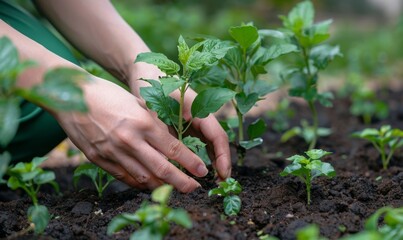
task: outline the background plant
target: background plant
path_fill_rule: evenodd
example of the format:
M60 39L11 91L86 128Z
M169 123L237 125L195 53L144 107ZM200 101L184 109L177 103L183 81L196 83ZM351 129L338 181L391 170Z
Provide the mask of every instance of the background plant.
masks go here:
M191 109L192 118L187 123L183 116L184 100L185 92L188 90L193 79L191 77L194 73L210 67L217 63L219 59L224 57L230 47L218 40L210 39L197 43L193 46L189 47L183 37L180 36L178 42L179 59L182 66L182 72L180 72L181 68L179 65L162 54L152 52L139 54L135 62L144 62L155 65L167 75L160 77L159 81L156 80L144 79L152 85L148 87L141 88L140 93L145 100L148 107L157 113L159 118L165 123L173 127L176 131L178 135L178 139L181 141L205 161L209 162L204 143L197 138L189 136L184 138L183 136L186 131L191 125L194 118L205 118L211 113L216 112L221 106L235 95L234 91L224 88L213 88L199 92L192 104ZM176 90L180 91L180 98L178 102L169 95Z
M383 125L379 130L374 128L368 128L361 131L357 132L352 135L354 137L361 138L367 140L373 144L373 145L378 151L380 153L383 167L383 169L387 169L390 161L396 149L397 149L403 146L403 131L396 128L392 129L390 125Z
M77 187L77 184L79 180L82 176L86 176L90 178L96 189L98 193L98 198L102 198L104 190L115 180L113 176L106 172L101 168L91 163L84 163L86 164L82 164L75 169L73 177L73 182L75 187Z
M7 171L7 174L9 177L7 184L10 189L15 190L19 188L23 189L29 196L33 202L33 206L29 207L28 212L28 220L33 224L33 228L36 234L42 233L48 224L51 217L46 206L40 205L38 203L38 199L37 195L42 185L46 184L50 184L59 193L59 187L55 181L55 176L54 172L44 170L38 166L47 159L44 157L40 158L38 157L27 163L18 163Z
M325 44L321 44L330 37L329 28L332 21L328 20L317 23L314 23L314 9L311 1L305 1L298 4L291 10L287 16L280 16L284 27L283 31L285 35L289 36L288 40L298 48L301 61L298 63L298 67L287 70L283 75L283 78L290 83L291 87L289 91L289 96L302 97L307 101L312 114L312 121L313 137L309 143L309 149L313 149L316 145L318 136L318 131L319 123L317 110L315 104L317 102L321 103L323 106L328 107L332 106L333 95L329 92L318 93L318 84L319 72L327 67L330 62L337 56L341 56L338 46L332 46ZM296 135L298 131L292 132Z
M374 91L366 89L361 88L360 90L354 92L351 97L352 103L350 110L351 114L355 116L361 117L366 125L370 124L373 119L376 118L381 120L387 118L389 113L389 109L386 103L378 99Z
M330 178L335 176L336 173L332 165L329 163L322 162L320 159L325 156L332 153L319 149L313 149L305 152L307 157L300 155L295 155L286 159L293 162L285 168L279 175L284 176L293 175L298 177L306 184L307 198L307 204L309 205L311 202L311 187L313 179L320 176L325 176Z
M238 214L241 208L241 203L242 203L240 198L238 195L242 192L242 188L238 181L232 178L228 178L224 181L219 183L219 187L213 189L209 191L208 196L216 195L224 197L223 202L224 210L225 214L229 216Z
M272 121L272 128L277 132L283 132L288 129L289 129L290 125L289 120L295 115L295 111L290 106L290 101L286 98L284 98L280 101L279 101L275 109L271 110L266 113L267 117Z
M192 222L187 212L183 209L173 209L168 206L168 202L173 188L171 185L163 185L154 190L151 195L152 201L156 202L155 204L143 203L141 207L134 214L124 213L113 218L109 224L107 231L108 235L111 235L116 232L129 225L135 225L137 229L131 236L130 239L149 240L162 240L165 235L169 232L171 223L175 223L183 227L188 228L192 228Z

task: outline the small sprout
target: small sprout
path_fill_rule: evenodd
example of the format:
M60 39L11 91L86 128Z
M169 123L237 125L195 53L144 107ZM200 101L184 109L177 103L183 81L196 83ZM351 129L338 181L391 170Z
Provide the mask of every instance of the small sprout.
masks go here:
M350 108L350 112L352 115L361 117L366 125L370 124L373 118L375 117L379 119L384 119L388 116L389 112L388 105L384 102L378 99L377 98L376 94L372 91L365 89L360 88L352 94L352 104Z
M82 164L75 169L73 177L73 182L75 187L77 187L78 180L79 180L81 176L88 176L92 181L98 193L98 198L102 198L104 190L109 186L109 184L115 180L113 176L106 172L101 168L91 163L84 163L86 164Z
M224 210L225 214L229 216L238 214L241 208L241 200L238 195L240 194L242 190L241 186L238 181L232 178L228 178L224 181L219 183L219 187L213 189L209 191L208 196L216 195L224 197L223 203L224 207Z
M392 129L390 125L383 125L380 129L368 128L362 131L351 134L354 137L365 139L371 142L378 151L380 153L383 167L383 169L387 169L390 161L396 149L397 149L403 146L403 131L396 128Z
M113 218L108 226L107 232L109 236L129 225L134 225L138 229L131 235L130 239L141 239L145 240L152 239L162 239L169 232L171 223L175 223L188 229L192 227L192 222L187 212L183 209L175 209L168 207L168 201L173 189L172 185L163 185L154 190L151 196L152 200L156 204L144 203L134 214L124 213Z
M302 121L301 119L301 127L297 126L290 129L283 133L280 140L282 142L286 142L291 138L297 136L299 136L303 138L306 143L310 143L314 140L315 136L315 132L316 131L316 136L319 137L324 137L328 136L332 133L330 128L323 128L319 127L315 131L315 128L314 127L309 125L307 121L303 119Z
M320 159L324 156L331 154L332 153L319 149L313 149L304 153L309 157L307 157L300 155L295 155L286 159L293 162L285 168L280 174L282 176L293 175L298 177L306 184L307 196L307 200L308 206L311 202L311 188L312 180L317 177L322 176L326 176L330 178L336 175L334 168L331 164L322 162Z
M290 103L288 99L284 98L278 103L276 108L273 110L267 112L267 117L273 122L272 124L272 128L277 132L283 132L289 129L290 124L289 123L289 119L295 116L295 111L291 108L289 107Z
M40 205L38 203L37 195L39 191L41 186L45 184L51 184L56 191L59 192L59 188L58 184L54 181L55 177L54 172L50 171L46 171L39 167L40 164L48 158L42 156L42 158L36 157L31 162L25 163L21 162L10 168L6 173L10 176L7 183L8 187L14 190L20 188L24 190L30 197L34 205L28 209L28 220L34 224L34 230L36 234L41 234L45 229L50 219L50 215L46 206Z
M320 230L318 226L313 224L312 224L298 230L296 234L296 239L299 240L325 240L328 238L321 237L320 234Z
M364 240L368 239L375 240L390 240L403 239L403 207L397 208L388 207L384 207L379 209L372 215L367 220L364 226L364 231L343 238L340 240ZM383 226L378 226L382 215L383 217Z

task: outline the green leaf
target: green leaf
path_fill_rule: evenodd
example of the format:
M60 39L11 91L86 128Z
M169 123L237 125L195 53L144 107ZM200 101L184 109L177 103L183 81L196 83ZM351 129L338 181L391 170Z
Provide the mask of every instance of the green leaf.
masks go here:
M223 188L215 188L211 190L208 192L208 195L209 197L213 195L225 196L225 192L224 192Z
M162 89L165 96L167 96L175 90L179 89L185 82L184 80L176 78L177 77L164 77L160 79L161 81Z
M331 61L333 61L335 57L339 56L340 58L342 55L339 46L332 46L326 44L322 45L316 46L310 50L310 57L313 61L314 66L319 69L325 69Z
M231 194L235 194L237 195L241 193L242 189L242 188L239 182L233 178L230 177L226 179L225 182L221 182L220 185L221 186L222 186L224 190L225 196L227 196Z
M135 232L130 236L130 240L163 240L164 234L157 230L155 232L154 229L151 227L153 226L147 226L145 227L140 229Z
M213 63L214 63L215 60L214 55L208 52L202 52L196 51L191 55L190 56L186 66L190 69L190 70L195 71L199 70L205 66L209 66Z
M15 190L21 187L22 187L22 185L18 179L17 177L13 176L9 177L9 178L7 182L7 185L10 189Z
M214 113L220 108L227 102L233 98L236 93L228 89L222 88L212 88L204 90L198 94L193 102L191 107L191 111L193 118L203 118L207 117L210 113Z
M332 154L330 153L332 152L328 152L321 149L312 149L310 150L306 152L305 152L310 158L315 160L318 159L322 158L324 156Z
M73 182L74 186L77 186L78 181L80 177L84 175L85 176L89 177L93 182L95 182L97 181L98 171L98 167L95 165L91 163L86 163L79 165L75 170L73 176Z
M199 138L190 136L188 136L184 138L183 139L182 141L184 145L185 145L192 151L201 158L204 163L209 165L210 163L211 165L211 161L209 158L206 148L206 144L202 142Z
M252 139L254 139L262 136L266 131L267 126L265 122L260 118L258 119L257 119L251 124L249 126L247 130L249 138Z
M151 52L146 52L148 53L140 53L137 57L135 61L135 63L139 62L143 62L147 63L152 64L158 67L160 70L168 75L174 75L178 73L180 69L179 65L173 61L168 59L164 54Z
M298 230L296 234L297 236L297 240L319 240L323 238L320 238L320 230L318 226L312 224Z
M32 161L31 170L33 170L40 166L43 162L44 162L49 158L46 156L44 157L34 157Z
M297 163L293 163L284 168L284 169L281 173L280 171L280 176L286 176L291 174L297 176L301 175L304 171L301 164Z
M158 116L165 124L169 125L178 124L178 115L175 113L179 112L179 103L169 96L165 96L162 87L159 82L154 80L152 81L148 80L148 82L153 83L153 87L146 87L140 88L140 93L143 98L146 102L147 107L151 110L156 112Z
M0 154L0 184L6 183L6 182L3 178L3 177L7 171L7 170L9 166L10 161L11 163L11 155L7 152L3 152L5 153Z
M289 37L288 35L281 31L269 29L261 29L257 31L261 37L271 37L281 39L285 39Z
M235 95L235 98L237 103L237 107L242 114L244 114L248 112L256 103L259 99L259 95L256 93L252 93L247 96L246 95L244 92L240 92Z
M136 214L132 214L124 213L126 214L122 214L115 217L109 222L107 229L107 235L110 236L114 233L120 230L129 225L135 223L133 222L139 221L138 217Z
M19 62L19 59L17 50L11 41L8 37L4 36L0 38L0 73L6 72L11 70L17 66Z
M167 218L169 221L172 221L177 224L188 229L192 227L192 221L190 218L188 213L183 209L172 209L168 215Z
M302 129L299 127L294 127L290 129L283 133L283 135L281 137L280 141L284 143L285 142L286 142L290 139L296 136L300 136L301 135Z
M232 27L228 30L230 34L240 45L244 52L245 51L254 43L259 39L259 36L257 28L253 26L249 25L245 25L243 26Z
M11 142L15 135L17 131L19 123L18 118L19 120L20 114L19 101L15 98L10 98L6 99L0 98L0 137L1 135L0 141L0 145L4 147L6 146Z
M247 81L243 88L244 92L248 95L249 94L257 93L260 98L271 92L272 92L278 89L278 86L271 84L267 81L263 80L256 80L254 81ZM263 99L258 99L261 100Z
M317 94L317 96L316 96L318 100L323 106L328 107L332 107L333 105L332 101L331 100L335 99L334 98L333 94L330 92L325 92L323 93Z
M218 40L219 39L207 39L203 44L203 52L206 52L211 53L214 58L212 60L209 64L210 65L214 64L217 61L223 58L231 48L233 48L234 47L230 45L230 43Z
M283 20L283 25L295 33L299 33L303 28L310 26L313 24L314 16L314 9L312 3L309 1L305 1L296 5L289 13L287 17L283 16L279 17Z
M223 202L224 206L224 210L225 214L229 216L238 214L241 208L241 200L238 195L233 195L231 196L227 196L225 197Z
M39 174L33 179L36 184L40 185L48 183L54 180L55 180L55 176L54 172L50 171L44 171Z
M261 145L263 143L263 139L261 138L257 138L247 141L241 141L239 142L240 146L241 146L247 150L259 145Z
M209 68L204 68L199 71L193 73L190 80L192 84L195 84L203 86L202 87L206 86L211 87L224 87L224 82L227 77L228 73L224 70L218 66L214 66Z
M178 41L178 51L179 59L183 66L185 66L188 60L190 54L189 49L189 48L186 42L182 36L183 35L180 35Z
M46 206L40 205L36 205L38 206L31 206L28 210L28 218L30 222L34 223L34 228L35 234L39 234L43 233L48 224L50 219L50 215Z
M275 44L271 46L267 49L268 48L261 47L254 56L252 60L253 64L260 64L265 65L269 63L270 61L275 59L283 55L293 52L298 52L298 49L296 45L287 43L285 44Z
M152 201L160 203L165 205L166 203L167 205L168 200L173 189L174 188L170 185L166 184L159 187L154 190L153 191L151 195Z
M90 79L88 74L79 70L68 68L57 68L49 71L45 74L44 81L42 84L34 86L31 90L21 89L18 90L18 94L30 101L39 105L58 111L76 111L85 112L88 110L84 99L84 95L79 83Z

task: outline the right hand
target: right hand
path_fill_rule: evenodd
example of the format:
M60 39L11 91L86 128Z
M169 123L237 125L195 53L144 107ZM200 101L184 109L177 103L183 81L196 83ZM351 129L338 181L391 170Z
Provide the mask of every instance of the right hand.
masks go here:
M202 160L192 152L176 138L169 133L168 127L154 116L144 105L143 101L116 85L100 78L95 78L95 80L83 86L85 97L89 112L85 113L69 112L65 113L54 113L56 118L74 144L81 149L88 159L102 168L118 179L133 187L144 189L153 189L165 183L171 184L181 192L191 192L200 186L198 182L175 167L167 159L174 160L195 176L204 177L208 172Z

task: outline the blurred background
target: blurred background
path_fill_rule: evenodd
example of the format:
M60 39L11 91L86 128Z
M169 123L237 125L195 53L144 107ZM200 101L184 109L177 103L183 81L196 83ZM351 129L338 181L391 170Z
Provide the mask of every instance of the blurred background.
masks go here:
M333 19L332 34L329 43L335 45L339 45L344 56L331 64L325 75L332 81L338 80L347 81L351 78L360 78L382 82L397 81L403 81L403 0L318 0L313 1L316 12L316 21ZM143 38L153 51L164 53L173 59L177 53L176 46L178 35L191 36L197 34L203 34L212 35L224 39L229 37L227 28L246 22L253 22L260 29L270 28L275 29L281 27L281 22L277 16L287 14L298 1L294 0L206 0L202 1L190 0L114 0L113 3L123 17ZM276 79L276 73L286 64L280 58L280 62L271 64L272 71L271 78Z

